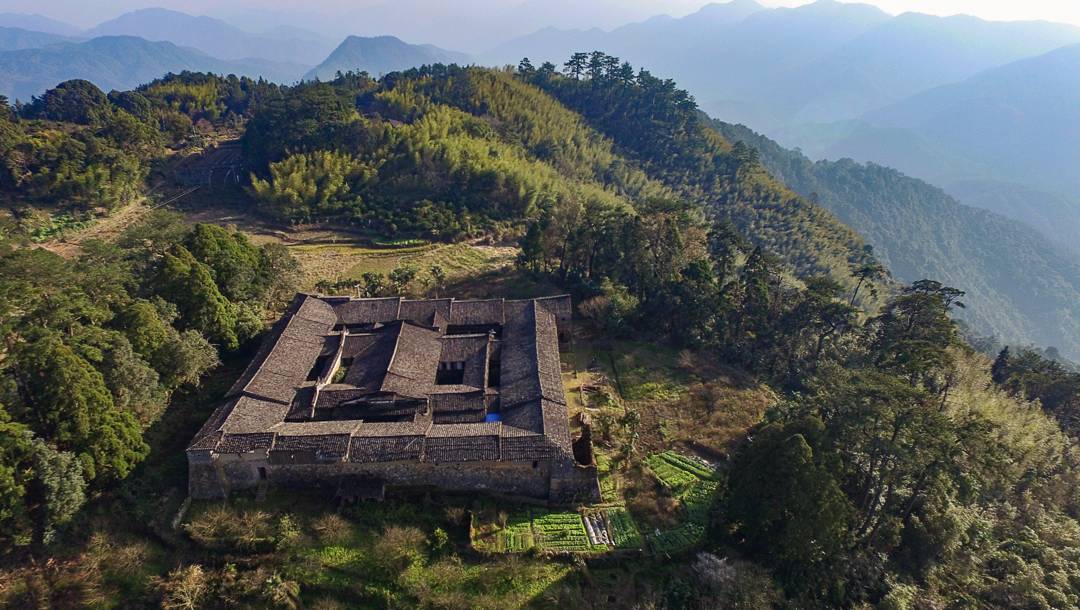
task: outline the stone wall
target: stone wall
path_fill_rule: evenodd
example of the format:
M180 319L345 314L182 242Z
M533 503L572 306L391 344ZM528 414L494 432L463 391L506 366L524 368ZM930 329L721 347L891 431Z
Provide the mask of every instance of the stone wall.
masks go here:
M586 466L571 462L557 466L553 469L549 489L549 502L558 505L571 505L597 503L601 501L601 497L595 464Z
M269 464L264 452L240 455L218 455L208 464L189 455L189 494L196 499L224 498L231 490L250 489L258 485L263 472L269 485L282 488L336 487L341 475L381 479L390 487L433 487L449 491L482 492L547 499L549 495L552 476L552 465L546 459L535 462L480 462L435 464L410 461L360 464L341 462L325 464Z
M225 454L209 457L209 452L199 451L188 451L189 473L189 495L196 499L217 499L227 497L233 489L248 489L256 487L261 475L260 468L268 474L266 449L248 454Z

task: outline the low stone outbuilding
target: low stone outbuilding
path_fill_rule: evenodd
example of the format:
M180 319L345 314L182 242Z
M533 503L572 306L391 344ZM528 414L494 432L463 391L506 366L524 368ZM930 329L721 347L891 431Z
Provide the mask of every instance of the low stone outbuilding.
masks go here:
M193 498L222 498L234 490L260 486L295 487L323 486L329 490L376 489L399 487L427 487L455 491L474 491L535 498L559 505L600 500L595 464L578 462L586 453L572 443L559 359L560 344L569 339L572 308L568 296L520 300L408 300L400 298L360 299L299 294L269 334L253 360L188 448L189 492Z

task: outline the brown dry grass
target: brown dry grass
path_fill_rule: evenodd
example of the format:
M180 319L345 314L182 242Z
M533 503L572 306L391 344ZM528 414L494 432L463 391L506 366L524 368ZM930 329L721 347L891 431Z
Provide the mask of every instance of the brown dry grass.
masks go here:
M140 199L114 211L108 215L97 218L87 227L83 229L66 233L63 237L43 242L36 246L68 258L76 257L82 253L81 244L92 239L109 242L113 241L127 229L135 224L147 214L151 208L144 200Z

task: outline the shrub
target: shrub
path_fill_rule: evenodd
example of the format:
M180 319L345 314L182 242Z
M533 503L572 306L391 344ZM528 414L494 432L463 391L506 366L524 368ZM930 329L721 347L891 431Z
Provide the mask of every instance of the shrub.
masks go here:
M191 538L200 545L211 549L253 552L266 549L273 545L275 532L269 515L263 511L253 510L243 510L237 511L222 505L210 508L194 519L185 529Z
M416 560L422 557L422 552L427 543L427 539L423 532L415 527L390 526L386 529L381 537L375 542L373 550L373 559L380 568L388 574L395 574L403 570Z
M209 596L211 589L211 580L209 575L198 563L184 567L180 567L174 570L161 582L160 587L162 594L162 608L169 610L193 610L203 607L203 603Z
M335 513L327 513L318 517L312 524L312 528L319 542L325 545L340 545L352 539L354 535L354 529L352 524L345 518Z
M431 540L431 547L432 551L438 553L445 550L449 541L449 537L447 533L442 527L436 527Z
M293 547L301 535L300 529L293 519L287 514L280 517L277 524L276 541L277 548L280 550L286 550Z

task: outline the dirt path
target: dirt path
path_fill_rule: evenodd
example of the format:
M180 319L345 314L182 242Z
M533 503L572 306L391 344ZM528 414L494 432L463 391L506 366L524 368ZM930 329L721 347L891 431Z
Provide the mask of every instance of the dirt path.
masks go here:
M97 239L105 241L115 240L123 231L137 222L152 209L144 199L140 199L104 217L96 219L86 228L68 233L60 238L40 243L37 247L43 248L68 258L72 258L82 253L81 244L90 239Z

